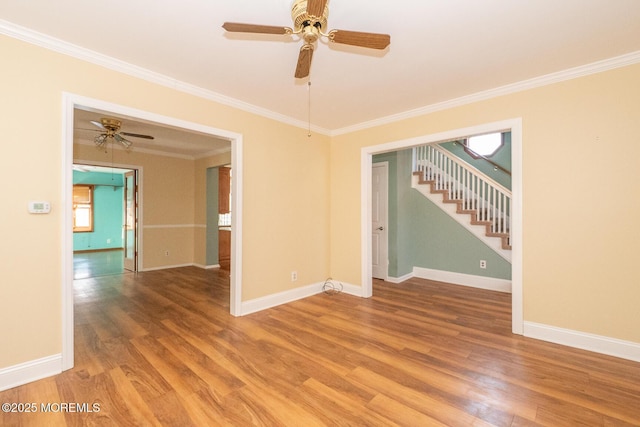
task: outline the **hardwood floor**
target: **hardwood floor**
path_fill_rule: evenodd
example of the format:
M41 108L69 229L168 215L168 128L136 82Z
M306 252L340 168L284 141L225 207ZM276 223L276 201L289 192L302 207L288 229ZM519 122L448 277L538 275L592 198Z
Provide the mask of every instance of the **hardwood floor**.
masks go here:
M343 294L322 294L237 319L229 315L228 271L186 268L76 280L75 337L76 367L57 376L1 392L0 402L48 404L77 403L76 409L100 409L93 412L0 413L0 426L112 425L117 426L241 426L249 425L328 426L470 426L640 426L640 364L512 335L510 331L510 295L414 279L398 285L375 281L373 298L364 299Z
M79 279L85 279L100 276L119 274L125 273L124 266L124 256L122 248L117 250L86 251L74 252L73 257L73 268L74 280Z

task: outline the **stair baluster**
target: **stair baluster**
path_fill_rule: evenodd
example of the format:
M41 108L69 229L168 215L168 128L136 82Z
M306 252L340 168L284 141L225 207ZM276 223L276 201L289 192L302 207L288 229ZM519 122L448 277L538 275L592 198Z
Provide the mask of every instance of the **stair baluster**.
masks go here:
M511 191L491 178L437 145L428 145L418 146L413 149L413 168L414 174L418 174L421 182L430 183L432 191L443 194L444 201L458 204L457 212L471 215L471 224L485 225L487 236L502 238L502 249L511 249Z

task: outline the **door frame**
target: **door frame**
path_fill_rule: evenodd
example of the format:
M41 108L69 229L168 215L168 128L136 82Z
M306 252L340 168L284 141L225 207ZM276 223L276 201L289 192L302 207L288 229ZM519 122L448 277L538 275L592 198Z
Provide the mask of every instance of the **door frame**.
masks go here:
M232 190L235 195L233 199L232 234L232 252L230 282L230 315L241 316L242 274L242 228L243 138L242 134L158 114L71 93L62 92L62 163L62 197L61 216L62 244L61 259L62 337L62 348L61 352L62 370L71 369L74 365L74 319L73 274L72 189L73 181L72 175L73 159L74 113L75 108L106 111L116 114L199 132L228 140L231 145L231 164L234 171L234 179L232 183ZM143 213L138 211L141 218Z
M124 269L129 271L136 272L138 271L139 248L139 233L140 217L139 213L141 197L138 184L139 179L138 170L136 169L131 169L124 173L123 180L124 186L123 215L123 240L124 248L123 255L124 259L123 264ZM129 175L133 175L133 219L133 231L132 235L133 241L133 258L131 268L127 268L128 264L127 257L128 231L127 230L127 196L128 198L127 189L127 178Z
M361 149L361 269L362 297L371 297L373 285L371 262L371 230L372 158L374 154L391 152L431 143L449 141L476 134L510 130L512 134L512 152L511 156L512 172L512 323L512 333L523 335L523 242L523 206L522 139L522 118L515 118L488 123L431 134L370 146L366 146Z

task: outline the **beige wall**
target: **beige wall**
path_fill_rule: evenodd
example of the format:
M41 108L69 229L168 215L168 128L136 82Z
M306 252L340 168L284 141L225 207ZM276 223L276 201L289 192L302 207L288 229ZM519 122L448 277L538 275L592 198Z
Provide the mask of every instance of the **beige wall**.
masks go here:
M117 149L113 151L96 150L95 146L75 143L74 148L74 161L79 163L124 165L140 168L141 210L141 247L139 265L140 270L159 268L165 266L174 266L194 263L194 235L199 226L194 221L195 197L194 160L136 152L135 148L129 151Z
M521 117L523 125L523 272L524 320L579 331L636 342L640 342L640 285L640 272L636 267L640 250L639 192L640 169L640 64L444 111L334 138L331 143L331 271L333 276L352 283L361 283L360 256L360 148L486 123Z
M329 274L329 210L329 138L319 135L307 138L306 131L112 71L1 35L0 50L3 54L3 65L0 69L0 127L3 133L3 154L2 181L8 183L0 212L0 229L5 243L0 246L2 265L0 323L6 326L0 341L0 369L61 353L61 311L63 224L62 212L63 96L65 92L224 130L242 135L243 147L244 212L243 227L243 301L324 280ZM150 200L145 199L145 224L195 223L202 209L193 200L196 194L195 169L186 167L180 182L167 182L167 177L144 170L145 178L173 191L186 185L191 203L176 211L168 200L150 193ZM150 246L168 244L153 228L153 234L145 235L145 263L155 264ZM190 237L173 239L186 243L175 251L187 253L192 263L200 254L192 229ZM49 200L53 209L49 215L28 215L27 208L28 200ZM295 284L290 281L291 269L297 269L300 278ZM136 162L116 159L120 164Z
M524 281L524 317L529 321L632 341L640 343L640 309L640 274L634 266L640 252L639 193L640 123L640 65L610 71L333 138L317 135L307 139L306 131L143 81L3 36L0 40L3 64L0 68L0 114L2 138L4 196L0 217L2 273L0 307L0 323L6 326L0 339L0 369L61 352L62 224L62 93L68 92L241 134L243 138L243 301L322 281L329 276L347 283L360 284L360 148L366 146L521 116L523 121ZM152 195L145 202L145 224L199 223L203 207L195 200L202 191L198 166L184 167L182 182L189 187L190 206L174 211L167 200ZM195 262L202 256L201 240L193 229L182 250ZM28 215L28 200L48 200L53 204L50 215ZM173 191L182 184L162 181L167 176L150 174L148 178ZM169 244L157 236L145 234L145 246ZM298 270L298 283L290 282L290 271Z

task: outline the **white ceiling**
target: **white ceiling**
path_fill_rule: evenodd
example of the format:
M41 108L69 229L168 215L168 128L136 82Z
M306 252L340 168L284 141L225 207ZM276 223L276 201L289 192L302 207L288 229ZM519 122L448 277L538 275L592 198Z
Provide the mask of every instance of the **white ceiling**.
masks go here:
M640 0L330 0L328 27L391 34L391 45L383 52L322 42L316 49L311 70L311 121L316 130L330 133L518 82L619 56L640 52ZM0 8L0 30L9 33L24 27L64 42L108 56L193 86L247 108L270 112L302 126L309 120L307 80L296 80L293 75L301 42L294 36L227 34L220 26L226 21L285 26L292 26L290 14L292 0L121 0L100 1L80 0L1 0Z

